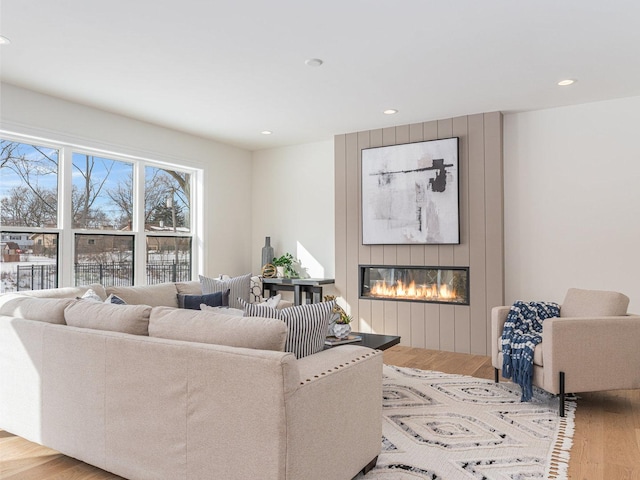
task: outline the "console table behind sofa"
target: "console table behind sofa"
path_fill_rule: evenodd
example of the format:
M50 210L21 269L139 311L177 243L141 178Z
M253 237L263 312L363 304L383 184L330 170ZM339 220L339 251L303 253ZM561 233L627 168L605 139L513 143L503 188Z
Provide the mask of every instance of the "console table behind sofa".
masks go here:
M268 291L270 297L281 290L294 291L294 305L301 305L302 301L303 292L305 296L305 303L319 303L322 299L323 285L333 284L335 279L319 278L291 279L287 278L263 278L263 295Z

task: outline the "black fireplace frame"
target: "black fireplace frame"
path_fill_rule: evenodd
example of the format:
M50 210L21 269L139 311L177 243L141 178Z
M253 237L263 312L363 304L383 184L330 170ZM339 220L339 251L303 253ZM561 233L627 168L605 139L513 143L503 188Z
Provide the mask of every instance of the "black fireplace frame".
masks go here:
M457 306L469 306L471 294L470 289L470 271L469 267L461 266L433 266L411 265L359 265L359 272L358 276L359 280L359 298L365 300L411 302L439 304ZM466 272L466 297L463 302L444 301L436 300L398 297L378 297L363 294L365 284L364 279L365 273L365 269L404 269L427 270L449 270L462 271Z

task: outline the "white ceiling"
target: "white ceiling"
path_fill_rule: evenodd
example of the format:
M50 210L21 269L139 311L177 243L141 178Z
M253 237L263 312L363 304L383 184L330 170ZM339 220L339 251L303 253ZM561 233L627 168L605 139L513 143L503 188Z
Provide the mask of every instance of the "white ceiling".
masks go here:
M640 2L633 0L328 0L312 2L303 0L0 0L0 34L12 40L10 45L0 47L0 76L5 82L251 150L330 139L337 134L488 111L512 112L640 95ZM311 57L324 59L322 67L307 67L304 62ZM571 87L557 87L556 82L567 77L579 80ZM400 110L397 115L382 115L387 107ZM270 136L260 135L262 130L273 130Z

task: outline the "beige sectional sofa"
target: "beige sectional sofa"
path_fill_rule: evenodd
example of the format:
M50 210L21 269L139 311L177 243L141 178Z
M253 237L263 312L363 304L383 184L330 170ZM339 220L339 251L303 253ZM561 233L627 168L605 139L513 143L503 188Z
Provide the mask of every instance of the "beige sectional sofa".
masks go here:
M280 320L232 317L215 313L174 310L176 293L200 293L198 282L145 287L91 288L103 298L113 292L129 303L145 304L149 307L109 305L74 299L88 289L83 287L34 292L29 296L11 294L0 297L0 428L131 480L232 479L348 480L374 461L381 447L382 352L348 344L298 359L282 350L287 329ZM210 316L198 341L187 340L202 323L205 314ZM123 312L131 312L136 321L130 323Z

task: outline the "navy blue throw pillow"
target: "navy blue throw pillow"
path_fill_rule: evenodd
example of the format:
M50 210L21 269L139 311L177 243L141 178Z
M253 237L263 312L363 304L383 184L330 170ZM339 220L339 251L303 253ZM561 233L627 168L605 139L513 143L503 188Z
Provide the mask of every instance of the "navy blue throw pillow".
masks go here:
M229 299L230 289L228 289L224 292L219 292L202 295L194 295L178 294L178 303L180 308L200 310L200 304L205 304L212 307L221 306L229 306Z

